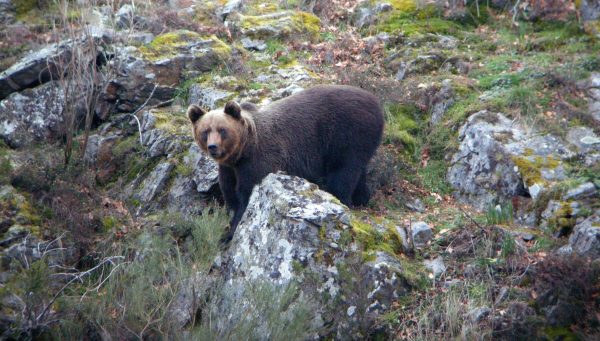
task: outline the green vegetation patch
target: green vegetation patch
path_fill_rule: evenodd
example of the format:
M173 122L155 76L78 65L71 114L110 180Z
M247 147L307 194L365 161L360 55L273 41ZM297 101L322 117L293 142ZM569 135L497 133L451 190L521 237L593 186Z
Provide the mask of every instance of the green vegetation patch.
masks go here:
M416 117L422 116L421 112L415 105L395 104L387 104L384 109L386 124L384 138L384 143L401 144L408 155L413 155L416 149L418 141L415 135L419 131L420 125L417 121Z
M353 219L351 223L353 235L362 247L367 259L370 259L376 251L382 251L392 255L396 255L401 253L403 249L402 244L402 239L392 224L387 224L383 221L383 228L379 231L373 227L372 222L365 222L364 219Z
M554 169L560 165L560 161L551 156L547 156L545 157L537 155L533 155L529 156L512 156L512 160L518 168L522 178L527 186L531 186L535 184L544 184L547 182L542 178L541 171L543 169Z
M440 34L448 34L459 37L462 36L462 29L459 24L439 18L431 18L423 20L414 17L403 12L393 12L391 15L376 26L376 30L380 32L386 32L394 34L402 33L407 36L411 36L417 34L429 33Z
M209 51L221 58L227 57L231 52L231 47L218 38L214 35L208 36L202 36L198 33L186 30L180 30L169 32L158 36L150 43L139 48L143 57L149 60L154 61L173 57L177 55L181 52L186 52L193 43L206 42Z
M158 110L153 110L152 113L156 118L155 127L170 133L178 135L190 135L191 129L190 121L189 120L183 111L174 111L168 110L164 111Z

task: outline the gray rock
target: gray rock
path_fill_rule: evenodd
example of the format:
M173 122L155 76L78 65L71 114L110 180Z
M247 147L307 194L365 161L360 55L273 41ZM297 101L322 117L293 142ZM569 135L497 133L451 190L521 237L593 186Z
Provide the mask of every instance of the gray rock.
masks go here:
M287 97L300 92L304 90L304 88L296 84L292 84L287 87L278 91L279 97L282 98Z
M533 152L535 156L550 157L562 160L569 160L577 155L571 150L557 137L550 135L539 135L534 132L530 132L525 140L512 142L505 144L508 151L516 155L525 155L529 152Z
M152 110L143 113L141 122L142 144L146 149L147 155L152 158L162 156L172 157L184 151L184 146L191 138L191 136L174 133L161 129L155 128L155 126L157 119Z
M480 209L484 209L499 201L505 201L525 191L522 179L512 160L510 154L496 137L501 136L516 140L524 139L525 133L521 127L501 114L497 114L486 111L481 111L469 117L466 124L460 129L459 134L460 145L458 151L452 158L447 177L448 181L456 190L455 195L461 200L469 203Z
M133 5L129 4L124 4L117 12L115 15L115 19L116 25L119 29L129 29L133 28L138 29L148 29L149 27L147 19L140 15L136 13L136 9Z
M204 195L206 195L214 191L218 185L218 164L204 153L198 146L196 143L192 143L189 148L188 153L184 158L184 163L193 169L192 178L195 184L196 191Z
M20 93L15 93L0 102L0 136L7 144L13 148L18 148L35 143L40 143L48 139L56 139L63 136L63 93L57 81L53 81L42 85L33 89L28 89Z
M170 317L170 321L174 322L178 328L182 329L191 322L198 312L196 311L209 292L211 287L215 284L215 278L204 273L197 272L192 275L181 282L177 291L177 295L169 305L167 314Z
M95 39L95 44L102 45L111 42L112 38L108 31L99 30L98 32L94 31L92 36L72 40L68 40L58 43L49 45L34 52L29 53L18 62L0 73L0 100L5 98L12 93L36 86L54 79L59 79L60 66L70 61L75 47L87 45L88 39ZM98 54L94 59L99 57L102 50L100 47Z
M224 106L225 102L233 96L233 94L223 90L205 87L199 84L195 84L190 87L189 92L189 104L197 104L201 106L210 110L216 109L220 106Z
M397 73L396 71L395 79L398 81L402 81L404 78L408 70L409 66L409 64L404 62L402 62L399 65Z
M355 26L359 29L370 26L371 24L375 23L376 19L376 17L372 9L367 7L363 7L358 9L356 16L355 22Z
M243 1L241 0L229 0L223 7L217 11L217 14L221 20L221 21L225 21L227 18L231 13L241 11L243 7Z
M253 191L247 208L228 249L223 256L222 270L225 275L226 282L220 294L223 301L217 313L212 315L217 329L228 330L235 321L247 319L248 307L247 293L252 290L252 283L267 283L270 287L284 288L292 283L297 283L299 292L290 303L292 307L303 303L310 305L309 325L318 329L324 325L330 326L330 333L341 339L355 338L369 331L360 329L370 326L381 313L389 309L394 299L408 292L402 280L402 267L395 259L381 252L375 254L375 259L367 263L361 263L360 252L355 243L341 238L350 228L350 211L331 195L302 179L278 173L268 175ZM261 322L254 330L258 333L255 337L259 339L269 339L270 331L267 325ZM305 335L300 338L314 338L316 335ZM232 309L230 302L238 302ZM348 270L355 274L348 277ZM289 309L280 314L289 313Z
M495 301L495 305L498 305L508 298L509 294L509 289L507 286L503 286L499 291L496 297Z
M581 18L585 21L597 20L600 19L600 2L597 0L581 0L579 11L580 9Z
M157 105L173 99L176 94L177 86L186 76L187 72L205 72L211 70L229 56L228 48L224 47L224 43L213 37L203 38L192 32L182 31L177 31L179 42L174 51L162 55L143 54L137 48L130 46L120 47L115 45L117 57L109 62L116 67L118 76L110 83L103 94L103 98L106 103L104 111L133 112L145 103L149 106ZM98 116L107 115L96 112ZM154 39L161 39L160 35Z
M431 117L430 121L432 125L436 125L440 122L447 110L454 102L454 92L453 92L450 79L446 79L442 82L442 86L439 92L436 93L432 99L431 110Z
M588 111L592 117L596 122L596 123L600 123L600 73L596 72L592 73L588 82L588 86L587 90L589 95L588 102ZM591 2L588 0L589 4Z
M393 6L389 3L380 3L375 6L375 11L378 13L387 12L393 10Z
M165 187L166 183L170 176L171 172L174 167L173 163L167 162L163 162L156 166L155 168L143 182L141 190L134 196L143 203L149 203L159 195Z
M15 20L16 10L12 0L0 0L0 26L5 27L10 24L14 23Z
M522 233L521 235L521 239L524 241L528 242L533 240L534 238L535 240L535 235L530 233Z
M132 32L126 31L123 36L124 39L129 42L137 44L149 44L153 41L155 37L153 33L147 32L137 32L139 31Z
M259 51L264 51L267 47L266 43L262 40L253 40L249 38L244 38L239 42L241 42L243 47L248 50Z
M575 225L573 232L569 238L568 246L566 249L567 252L574 252L580 255L596 259L600 258L600 216L594 215Z
M578 148L578 151L583 154L593 151L600 151L600 139L594 132L591 128L583 127L576 127L569 129L567 135L567 140Z
M414 245L418 247L422 247L426 245L433 237L433 232L430 226L424 222L420 221L411 225L412 238Z
M411 246L409 242L408 235L405 228L401 226L396 226L396 231L400 237L404 251L411 250Z
M423 262L426 268L430 270L433 274L435 278L436 278L442 274L446 271L446 267L444 263L443 259L441 256L431 260L424 260Z
M404 202L404 205L411 210L422 213L423 212L426 210L425 206L421 200L417 198L413 199L415 200L408 200Z
M550 135L542 135L525 128L517 122L507 119L504 115L482 111L471 116L459 132L460 147L457 153L453 155L447 178L451 185L456 189L455 196L462 201L470 203L480 209L484 209L499 202L506 202L517 196L528 194L535 200L556 181L560 181L566 177L563 161L573 158L576 154L572 151L557 137ZM537 178L532 176L530 167L542 175ZM516 161L519 161L524 169L519 169Z
M594 184L590 182L586 182L578 186L567 191L567 192L563 197L564 200L568 200L573 199L577 200L591 197L596 196L598 192Z
M491 309L487 307L480 307L474 309L470 311L467 315L469 319L472 323L477 323L486 318L491 313Z
M111 148L120 136L114 135L103 136L98 134L94 134L89 136L88 141L84 155L84 160L87 164L92 165L96 164L98 160L98 156L102 151L107 152L109 148Z
M225 23L234 32L238 32L243 37L247 37L255 39L262 39L277 38L284 39L296 34L304 33L306 28L302 25L298 25L296 16L298 12L285 10L281 11L254 16L244 16L234 13L229 14Z
M189 148L183 159L184 168L190 170L192 174L184 173L177 173L169 190L167 197L167 206L170 211L175 212L180 212L186 214L201 214L202 210L207 207L208 201L213 198L219 192L218 187L218 168L217 164L200 150L196 143L192 143Z
M541 214L540 216L542 220L541 224L542 228L547 226L547 221L550 219L555 218L558 212L562 209L564 205L568 205L568 209L572 217L577 217L578 214L581 208L581 203L574 201L566 203L556 200L550 200L545 210Z

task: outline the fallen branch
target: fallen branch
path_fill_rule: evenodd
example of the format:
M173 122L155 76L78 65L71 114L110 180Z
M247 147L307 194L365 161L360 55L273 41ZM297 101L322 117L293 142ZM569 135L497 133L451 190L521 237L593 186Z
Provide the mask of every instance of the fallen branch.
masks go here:
M153 96L155 91L158 86L158 84L154 84L154 87L151 92L149 96L144 103L133 112L134 113L128 114L134 117L137 123L138 127L139 134L140 144L143 148L143 139L142 132L141 123L139 119L136 115L138 113L143 109L144 109L150 100Z

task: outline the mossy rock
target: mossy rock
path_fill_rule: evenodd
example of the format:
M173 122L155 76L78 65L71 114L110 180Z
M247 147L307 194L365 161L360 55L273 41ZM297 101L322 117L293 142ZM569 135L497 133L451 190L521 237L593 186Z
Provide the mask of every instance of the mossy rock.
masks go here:
M300 36L306 37L310 39L315 39L319 37L320 23L320 19L313 14L301 11L282 11L260 15L238 15L233 20L237 22L241 34L247 36L258 39L278 38L283 39Z
M537 155L532 155L533 151L526 151L526 156L513 156L512 160L518 168L526 186L532 186L535 184L546 184L548 181L542 177L542 169L555 169L561 165L561 161L551 156L547 156L545 157Z
M144 58L150 61L157 61L172 58L181 55L190 54L195 57L201 57L210 54L216 56L218 59L223 60L229 57L231 53L231 47L214 35L208 36L203 36L195 32L184 30L180 30L162 34L158 36L150 43L139 48L139 50Z

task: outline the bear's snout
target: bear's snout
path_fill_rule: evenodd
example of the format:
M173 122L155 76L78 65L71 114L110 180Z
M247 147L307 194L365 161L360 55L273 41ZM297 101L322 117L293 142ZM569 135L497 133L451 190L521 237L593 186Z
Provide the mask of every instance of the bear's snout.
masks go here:
M213 157L217 156L218 150L218 146L215 144L211 144L207 146L207 148L209 152Z

